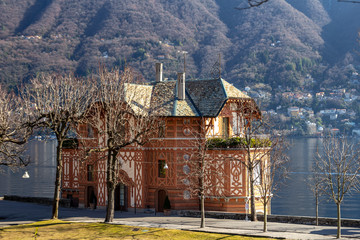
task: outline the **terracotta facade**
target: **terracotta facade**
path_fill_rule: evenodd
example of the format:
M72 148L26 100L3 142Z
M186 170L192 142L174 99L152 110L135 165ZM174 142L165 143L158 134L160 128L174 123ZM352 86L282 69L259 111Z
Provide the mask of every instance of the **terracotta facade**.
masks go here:
M245 95L232 96L238 92L225 95L214 114L209 110L197 103L193 92L186 90L187 104L187 109L196 109L197 113L188 113L176 114L180 109L172 110L172 114L164 114L165 127L158 137L153 138L144 146L132 145L122 149L118 155L119 161L119 183L115 192L115 210L132 211L142 211L150 208L160 212L164 210L165 196L169 198L172 210L199 210L200 205L198 196L192 194L189 178L193 171L191 163L198 148L194 142L196 134L206 128L206 138L215 137L222 137L241 136L243 129L242 118L245 110L236 107L252 100ZM67 148L63 150L64 169L62 179L62 197L70 199L74 207L98 208L106 208L106 153L94 153L85 159L82 146L102 146L105 136L99 136L85 124L78 129L80 144L76 147ZM205 181L215 187L207 189L205 209L209 211L223 211L244 213L248 211L246 205L249 198L248 174L246 168L241 162L245 160L245 152L241 149L208 149L205 157L213 162L211 166L213 174L207 175ZM219 91L234 91L225 81L221 79ZM176 92L174 90L176 107L181 107L185 100L176 100ZM262 209L261 203L257 203L258 209ZM191 87L195 88L195 83L190 83ZM208 114L202 114L202 110Z

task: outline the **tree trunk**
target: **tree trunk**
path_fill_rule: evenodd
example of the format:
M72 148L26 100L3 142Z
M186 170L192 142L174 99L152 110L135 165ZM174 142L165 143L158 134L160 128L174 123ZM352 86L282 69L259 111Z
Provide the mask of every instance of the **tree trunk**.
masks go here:
M337 239L340 239L341 237L341 211L340 207L341 203L339 201L337 204Z
M105 222L110 223L108 222L113 222L114 214L114 202L115 184L111 181L107 183L107 187L108 195L107 193L108 201L106 212L106 215Z
M201 167L200 165L201 172L201 176L199 180L200 186L200 198L201 204L200 202L201 212L201 221L200 228L205 228L205 188L204 184L205 168L205 154L206 148L202 148L201 146L202 146L201 144L199 150L200 152L202 157L201 158ZM206 143L205 144L206 146Z
M267 199L264 200L264 206L263 204L264 208L264 213L263 228L263 232L267 232Z
M52 212L52 219L58 219L58 214L60 195L60 191L62 172L63 167L62 156L62 151L61 153L62 148L63 140L58 140L57 151L56 160L57 164L56 173L55 185L53 201Z
M107 170L107 197L108 201L107 202L106 215L105 222L113 222L114 214L114 196L116 184L116 176L115 171L117 170L116 167L116 157L117 153L113 151L110 150L108 153Z
M319 199L317 198L319 198L317 194L316 196L316 226L320 225L319 224L319 218L318 220L319 216L319 212L318 210L319 204Z
M204 194L202 189L201 196L201 221L200 228L205 228L205 206L204 208L205 203L205 199Z
M250 182L250 193L251 215L251 221L257 221L256 209L255 202L254 184L253 173L253 168L249 168Z

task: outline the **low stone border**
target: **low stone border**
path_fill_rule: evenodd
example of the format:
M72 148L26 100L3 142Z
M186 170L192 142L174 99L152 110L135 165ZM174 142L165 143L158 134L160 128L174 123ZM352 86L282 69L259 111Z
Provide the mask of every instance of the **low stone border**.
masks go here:
M47 205L52 205L53 201L53 199L52 198L34 197L24 197L12 195L4 195L3 200L15 201L24 202L35 203ZM61 199L59 203L59 206L64 207L70 207L70 199Z
M300 224L315 225L316 217L296 216L274 215L268 215L268 222L289 223ZM35 203L48 205L52 205L53 199L49 198L33 197L25 197L10 195L5 195L2 199L4 200ZM228 219L241 220L246 220L246 214L235 213L206 211L206 218ZM201 211L185 210L172 210L172 215L175 215L189 217L195 217L200 218L201 214ZM326 226L337 226L337 218L329 218L319 217L319 225ZM342 226L347 227L355 227L360 228L360 220L356 219L342 219ZM60 207L70 207L70 199L61 199L59 203ZM258 214L258 221L263 221L263 215ZM250 219L250 214L248 214L248 219Z
M315 225L316 219L315 217L297 216L272 215L271 215L268 215L268 222L289 223L300 224ZM212 218L225 219L245 220L246 214L235 213L219 212L206 212L206 217ZM337 218L328 218L320 217L319 220L319 225L326 226L337 226ZM360 227L360 220L356 219L342 219L342 226L349 227ZM195 217L200 218L200 211L181 210L176 213L180 216ZM258 220L263 222L263 215L258 214ZM248 219L250 219L252 215L248 215Z

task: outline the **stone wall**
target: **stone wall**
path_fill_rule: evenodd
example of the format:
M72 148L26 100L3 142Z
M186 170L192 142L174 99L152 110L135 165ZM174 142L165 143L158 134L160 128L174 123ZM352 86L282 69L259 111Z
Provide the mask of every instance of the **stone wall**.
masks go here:
M272 215L268 215L268 222L291 223L298 224L315 225L315 217L296 216ZM15 201L35 203L43 204L48 205L52 205L53 199L49 198L33 197L24 197L8 195L3 196L3 200ZM246 220L246 214L233 213L225 212L216 212L206 211L206 218L229 219L242 220ZM200 217L200 211L184 210L178 210L180 211L173 210L171 215L175 215L187 217ZM342 219L342 226L347 227L360 227L360 219ZM319 220L319 225L330 226L337 226L337 218L325 218L321 217ZM61 207L70 207L70 199L61 199L59 203ZM258 214L258 220L263 222L263 215ZM248 214L248 219L250 219L250 214Z
M315 217L295 216L268 215L268 222L292 223L296 224L300 224L315 225ZM206 217L209 218L227 219L231 219L246 220L246 214L231 213L221 212L206 212ZM337 226L337 218L325 218L321 217L319 220L319 225L330 226ZM351 227L360 227L360 220L354 219L342 219L342 226ZM180 216L193 217L200 217L200 211L181 210L176 213ZM258 214L258 220L263 222L263 215ZM251 218L250 213L247 218L249 219Z

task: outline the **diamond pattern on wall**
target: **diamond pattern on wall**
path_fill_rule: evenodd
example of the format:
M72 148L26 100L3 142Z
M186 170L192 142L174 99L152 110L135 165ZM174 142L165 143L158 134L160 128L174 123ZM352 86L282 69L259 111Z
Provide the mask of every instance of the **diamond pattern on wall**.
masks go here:
M137 208L139 208L143 207L142 198L142 193L143 187L142 189L143 184L142 169L142 163L138 161L136 161L135 164L135 203Z
M72 188L78 188L79 186L79 161L78 159L74 159L72 162L73 164L72 168L73 172L73 184Z
M106 165L106 161L103 154L102 154L103 156L99 156L100 159L102 159L98 161L97 170L98 176L98 189L97 193L98 197L98 205L101 206L105 206L106 204Z

